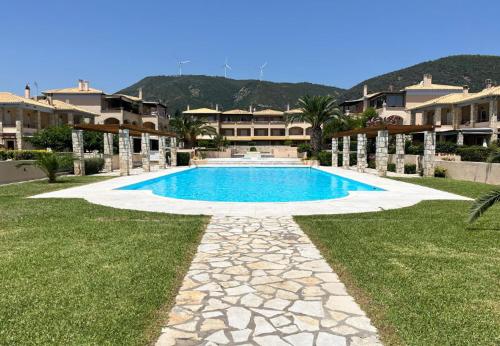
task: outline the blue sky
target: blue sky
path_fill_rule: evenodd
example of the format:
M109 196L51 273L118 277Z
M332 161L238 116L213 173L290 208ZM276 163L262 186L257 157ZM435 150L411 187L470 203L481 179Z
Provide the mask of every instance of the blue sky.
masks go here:
M409 1L264 0L108 1L38 1L7 1L0 12L0 91L22 92L25 83L37 81L41 90L75 85L78 78L89 79L92 86L112 93L149 75L171 75L177 73L176 59L190 59L183 72L187 74L223 75L222 66L226 57L233 68L229 76L238 79L258 79L258 66L267 60L264 79L274 81L305 81L345 87L349 87L367 78L424 61L455 54L481 54L500 55L498 15L500 11L500 1L429 0Z

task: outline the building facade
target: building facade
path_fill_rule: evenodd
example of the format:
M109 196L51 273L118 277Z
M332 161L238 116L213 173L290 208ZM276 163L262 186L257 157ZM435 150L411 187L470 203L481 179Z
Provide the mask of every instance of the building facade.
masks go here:
M257 111L251 108L249 110L235 109L224 111L220 111L217 105L215 109L204 108L194 109L188 109L182 113L208 122L206 124L216 129L217 133L225 136L231 145L246 145L250 144L261 145L283 145L286 143L292 143L296 144L310 140L310 124L302 122L287 122L287 115L301 111L297 109L288 109L284 111L270 109L266 109Z
M168 130L168 117L167 108L163 103L152 101L147 101L143 99L142 90L140 88L138 97L121 94L106 94L101 90L91 88L88 81L79 80L77 87L47 90L42 93L49 99L61 101L72 104L98 114L95 120L96 124L127 124L136 125L158 130Z

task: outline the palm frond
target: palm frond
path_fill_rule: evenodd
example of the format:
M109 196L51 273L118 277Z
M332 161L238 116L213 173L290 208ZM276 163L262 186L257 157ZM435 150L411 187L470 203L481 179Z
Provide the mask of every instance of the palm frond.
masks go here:
M475 200L471 207L468 221L471 223L473 222L489 209L492 206L496 203L500 201L500 189L494 189Z

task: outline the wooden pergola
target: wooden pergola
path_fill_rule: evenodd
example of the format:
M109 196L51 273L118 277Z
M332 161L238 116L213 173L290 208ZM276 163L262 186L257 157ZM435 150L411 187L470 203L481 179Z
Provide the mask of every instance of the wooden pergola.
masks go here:
M376 170L380 176L386 176L389 157L388 148L390 135L396 135L396 173L404 174L405 156L405 135L416 133L424 133L424 153L422 162L423 172L424 176L434 176L435 136L435 125L398 125L382 124L376 126L350 130L335 133L332 137L332 166L338 166L338 138L342 138L343 143L342 158L342 165L345 169L350 167L350 137L357 135L357 170L361 172L365 171L367 167L367 138L376 138Z
M81 124L73 126L72 137L73 146L75 175L85 175L83 135L83 131L90 131L104 133L104 148L103 153L105 164L104 169L107 173L112 171L113 146L113 135L119 135L119 163L121 175L129 175L133 167L133 149L130 137L141 137L141 142L142 167L144 171L150 171L151 167L150 162L150 135L157 136L159 143L159 169L165 168L167 164L166 156L167 150L167 138L170 139L170 150L171 158L170 162L171 166L176 166L176 137L175 133L166 131L161 131L140 126L124 124Z

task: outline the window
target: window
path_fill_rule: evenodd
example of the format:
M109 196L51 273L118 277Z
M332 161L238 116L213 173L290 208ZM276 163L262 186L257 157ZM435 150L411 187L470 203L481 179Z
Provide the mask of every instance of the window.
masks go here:
M249 129L237 129L237 135L240 136L251 136L251 130Z
M234 129L222 129L221 131L223 136L234 136Z
M268 136L268 129L256 129L254 130L255 136Z

